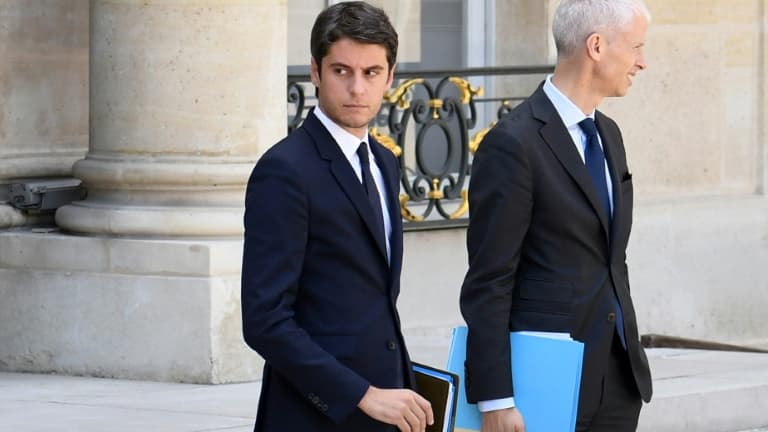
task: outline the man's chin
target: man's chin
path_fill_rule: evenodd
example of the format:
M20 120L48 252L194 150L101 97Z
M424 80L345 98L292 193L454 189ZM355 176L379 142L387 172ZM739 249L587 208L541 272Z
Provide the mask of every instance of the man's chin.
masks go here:
M624 87L626 88L618 89L613 96L614 97L623 97L627 95L629 91L629 87Z
M342 119L344 120L338 123L346 128L357 129L367 128L367 127L373 119L372 118L366 121L359 119Z

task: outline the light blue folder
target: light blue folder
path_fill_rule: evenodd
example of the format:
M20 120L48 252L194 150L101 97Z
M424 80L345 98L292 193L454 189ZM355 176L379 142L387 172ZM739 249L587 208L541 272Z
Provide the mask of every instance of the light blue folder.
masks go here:
M512 373L516 405L523 417L527 432L573 432L575 428L583 357L583 343L569 339L553 337L533 332L511 332L510 337L512 352ZM466 353L467 327L454 327L447 368L460 377L460 382L455 423L455 431L479 431L481 427L481 416L476 404L469 404L466 398L464 368Z

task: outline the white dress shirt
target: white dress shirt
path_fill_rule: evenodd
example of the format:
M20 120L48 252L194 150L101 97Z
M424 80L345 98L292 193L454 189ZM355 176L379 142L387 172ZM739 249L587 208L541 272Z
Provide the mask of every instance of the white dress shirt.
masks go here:
M385 193L386 189L386 185L381 171L377 164L373 153L370 149L369 138L368 133L361 139L350 133L338 125L325 114L318 105L314 109L314 113L318 119L328 131L342 151L362 185L362 177L360 161L357 151L362 141L368 146L368 151L371 174L378 190L380 203L382 210L386 244L387 259L389 262L391 256L390 245L390 238L392 231L392 225L391 216L388 210L388 201Z

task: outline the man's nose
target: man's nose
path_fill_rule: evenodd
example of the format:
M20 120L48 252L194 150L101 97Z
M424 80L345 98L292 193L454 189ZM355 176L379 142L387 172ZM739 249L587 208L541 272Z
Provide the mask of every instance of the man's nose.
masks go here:
M350 78L349 85L349 89L350 93L355 94L359 94L363 93L365 88L364 85L364 79L360 74L355 74Z
M645 60L644 56L641 56L636 63L639 68L639 69L643 70L647 69L647 64Z

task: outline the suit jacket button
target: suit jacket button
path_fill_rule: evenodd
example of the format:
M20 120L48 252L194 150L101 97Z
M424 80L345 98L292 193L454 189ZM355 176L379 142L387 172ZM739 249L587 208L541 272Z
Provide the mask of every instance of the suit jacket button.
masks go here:
M387 342L387 348L392 351L395 351L397 346L395 342L391 340Z
M612 312L610 313L609 313L607 317L607 321L611 323L615 322L616 318L616 314Z

